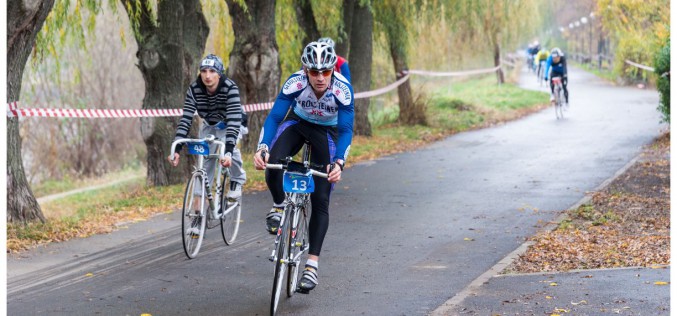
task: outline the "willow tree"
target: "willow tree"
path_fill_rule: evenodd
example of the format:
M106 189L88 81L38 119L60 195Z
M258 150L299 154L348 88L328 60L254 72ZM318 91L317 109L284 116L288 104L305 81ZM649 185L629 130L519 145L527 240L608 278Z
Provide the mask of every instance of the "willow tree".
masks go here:
M349 18L350 21L344 20L345 25L349 25L350 33L346 35L350 42L348 51L342 53L349 58L353 88L356 93L370 90L371 86L371 78L373 47L373 33L374 21L372 7L370 1L360 0L355 0L351 8L342 8L349 11L352 10L352 14ZM355 135L372 136L372 131L368 116L370 102L369 98L355 99L355 114L354 131Z
M278 48L275 35L275 1L267 0L226 0L231 17L235 40L230 56L227 76L235 81L239 87L241 103L248 104L274 101L276 97L281 75ZM249 136L243 139L242 147L247 151L255 151L260 131L268 111L257 111L249 114Z
M651 65L656 55L660 50L670 34L670 0L641 1L617 0L599 0L597 14L600 18L604 28L609 31L613 41L617 43L615 51L614 71L618 76L638 77L643 70L630 66L625 63L626 59L646 65ZM645 79L648 74L644 73Z
M524 0L520 1L504 0L477 0L475 1L446 1L446 15L451 24L456 28L461 28L486 42L495 66L498 67L501 63L501 57L503 45L507 45L509 49L515 48L522 38L533 35L536 27L540 25L540 17L539 13L542 5L548 4L539 0ZM504 72L499 68L497 75L498 83L504 83Z
M38 33L42 28L44 23L54 4L54 0L45 0L43 1L10 1L7 5L7 95L8 102L18 101L21 90L23 73L29 56L34 46ZM21 222L25 223L38 220L44 223L45 219L29 185L25 175L21 152L21 139L19 131L18 117L9 117L7 123L7 222Z
M407 51L409 36L409 24L414 14L414 4L410 1L382 0L376 0L374 3L374 8L376 24L380 32L384 33L387 40L389 52L393 62L394 70L397 79L400 79L408 69L407 55ZM408 80L398 86L399 110L399 122L406 125L426 125L426 120L424 104L420 102L414 102L412 95L410 81Z
M199 0L163 0L158 2L156 13L149 1L121 0L134 29L134 36L138 46L138 67L142 74L145 82L145 93L142 109L163 109L182 108L187 87L196 76L199 62L202 58L209 29ZM181 168L172 168L166 158L175 134L178 118L173 117L163 118L141 118L141 131L147 150L147 184L158 186L180 183L184 181L186 175L190 172L191 164L187 163Z
M314 15L314 11L312 5L311 0L293 0L293 4L296 12L296 19L301 28L304 32L304 36L301 43L308 43L316 40L321 37Z

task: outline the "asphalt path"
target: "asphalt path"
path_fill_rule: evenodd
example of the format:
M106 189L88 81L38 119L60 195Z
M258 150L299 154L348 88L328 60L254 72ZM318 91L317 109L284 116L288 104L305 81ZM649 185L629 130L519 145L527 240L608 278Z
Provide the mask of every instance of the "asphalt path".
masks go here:
M412 152L398 154L350 166L332 195L330 228L323 247L319 272L321 285L309 295L298 294L280 302L279 315L426 315L448 300L518 247L529 237L629 162L663 129L657 109L658 95L655 91L613 86L583 71L570 69L571 108L565 113L565 120L557 120L551 108L504 125L459 134ZM264 217L272 202L267 192L245 193L243 219L236 245L225 246L218 230L208 231L202 250L196 259L188 260L183 254L178 213L160 215L144 222L124 224L115 233L49 245L8 259L7 314L14 315L201 315L268 315L274 265L268 261L273 239L264 230ZM531 75L522 81L526 87L543 90Z

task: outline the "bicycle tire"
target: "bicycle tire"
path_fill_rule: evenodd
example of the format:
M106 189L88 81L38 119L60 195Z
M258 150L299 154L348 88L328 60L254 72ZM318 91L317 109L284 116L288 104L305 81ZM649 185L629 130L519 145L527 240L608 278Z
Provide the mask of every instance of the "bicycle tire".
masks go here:
M221 203L222 212L226 212L231 206L235 205L233 209L221 217L221 232L224 242L228 245L233 244L238 234L241 217L242 196L238 201L229 201L227 198L227 189L229 189L229 180L226 173L224 173L222 182L224 188Z
M292 243L290 247L289 257L293 258L298 254L304 251L307 246L309 241L308 232L308 219L305 208L297 211L297 224L296 232L291 239ZM301 268L301 262L302 258L299 256L298 260L292 263L289 269L287 281L287 296L292 297L296 292L299 280L298 275Z
M205 184L203 176L198 173L194 173L188 183L187 182L182 211L182 232L181 230L184 252L189 259L195 258L199 252L206 230L206 222L205 205L206 201L205 190ZM200 209L197 215L192 208L193 200L196 196L193 194L196 183L202 187L202 193L199 197L200 201L199 200ZM188 232L188 229L197 228L199 232L197 236L192 232Z
M555 93L555 99L556 101L555 106L556 116L558 120L564 118L562 101L561 96L561 88L557 86Z
M284 285L283 280L288 266L287 263L288 258L284 256L289 253L289 227L290 227L289 223L290 211L285 214L284 224L283 222L279 229L281 229L279 243L277 243L274 279L271 298L270 315L274 316L276 313L283 285Z

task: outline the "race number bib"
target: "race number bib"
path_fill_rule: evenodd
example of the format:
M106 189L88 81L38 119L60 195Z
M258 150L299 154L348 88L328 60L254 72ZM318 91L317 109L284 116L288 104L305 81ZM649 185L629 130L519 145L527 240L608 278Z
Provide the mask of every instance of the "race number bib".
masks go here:
M209 146L207 142L192 142L188 143L188 150L189 154L196 155L205 155L203 156L209 155Z
M283 189L285 192L296 193L310 193L314 192L314 184L313 177L309 175L304 175L293 173L289 173L285 172L283 179Z

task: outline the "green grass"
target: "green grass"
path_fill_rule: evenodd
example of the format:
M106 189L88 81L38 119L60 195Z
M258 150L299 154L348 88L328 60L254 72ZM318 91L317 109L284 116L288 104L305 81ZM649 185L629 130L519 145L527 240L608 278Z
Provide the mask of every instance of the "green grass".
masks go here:
M101 177L78 179L67 178L59 180L47 180L32 186L31 189L36 198L38 198L49 195L73 190L84 187L106 183L117 180L118 179L131 177L139 175L142 176L145 174L145 169L139 167L135 168L130 168L115 172L109 173Z

